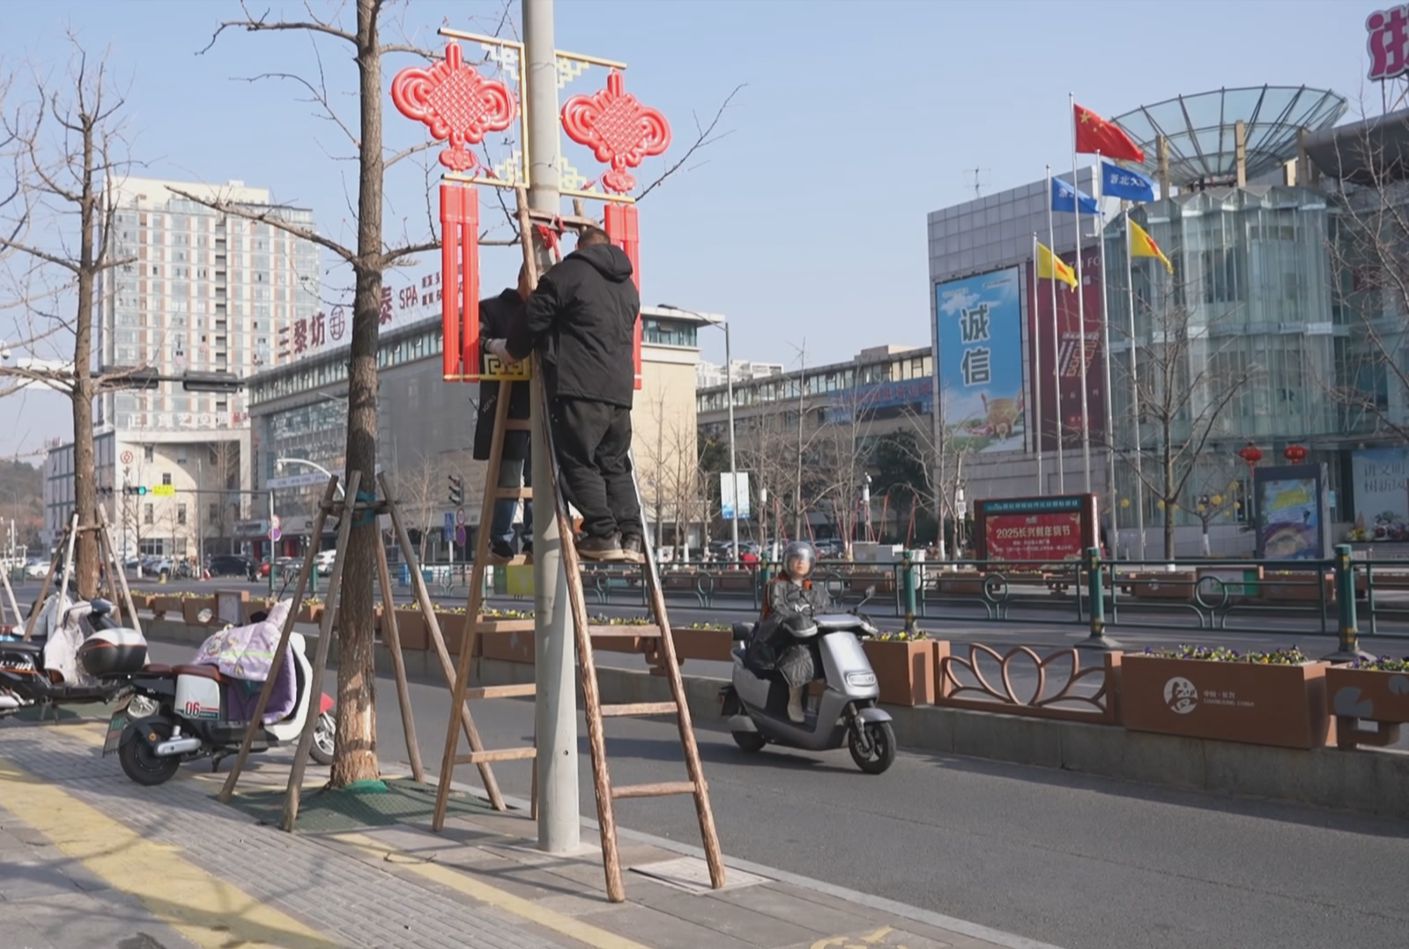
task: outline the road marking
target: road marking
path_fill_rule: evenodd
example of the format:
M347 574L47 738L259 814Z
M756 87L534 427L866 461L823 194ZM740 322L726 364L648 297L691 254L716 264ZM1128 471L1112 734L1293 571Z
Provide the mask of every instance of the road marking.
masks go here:
M523 898L478 880L466 871L392 850L361 833L333 834L332 839L346 844L380 860L397 857L402 858L391 862L429 880L460 892L488 905L520 917L540 926L598 949L649 949L643 945L564 914L550 910L529 899Z
M50 841L59 851L76 860L115 889L137 896L157 918L168 924L202 949L267 946L283 949L336 949L337 945L290 916L269 907L233 885L183 858L176 848L154 843L55 785L34 776L9 759L0 756L0 781L5 787L3 807Z

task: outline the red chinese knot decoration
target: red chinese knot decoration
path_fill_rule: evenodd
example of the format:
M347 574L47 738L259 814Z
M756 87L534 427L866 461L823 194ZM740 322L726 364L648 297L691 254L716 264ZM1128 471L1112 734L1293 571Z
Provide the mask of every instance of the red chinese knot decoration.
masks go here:
M635 186L635 178L627 169L639 166L645 157L661 154L669 147L671 135L668 123L658 110L643 105L624 89L624 78L620 70L612 69L608 74L606 88L590 95L575 95L564 104L561 114L563 128L570 139L593 150L596 160L610 165L610 170L602 176L604 188L617 193L626 193Z
M1284 449L1283 454L1287 461L1293 464L1299 464L1307 458L1308 451L1304 446L1297 444L1293 444L1288 446Z
M518 112L513 95L504 83L484 78L472 67L464 63L459 45L452 42L446 46L445 59L427 68L409 67L399 72L393 80L391 91L393 101L402 114L427 126L432 138L450 143L439 155L440 163L457 172L471 171L479 166L479 161L467 147L481 143L486 133L507 129Z
M1256 467L1263 457L1261 450L1252 442L1248 442L1237 454L1241 457L1248 466L1250 470Z

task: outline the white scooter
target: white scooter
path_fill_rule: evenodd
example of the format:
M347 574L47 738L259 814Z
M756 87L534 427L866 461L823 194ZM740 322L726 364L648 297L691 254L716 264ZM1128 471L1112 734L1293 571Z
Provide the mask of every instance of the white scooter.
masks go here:
M221 759L238 751L249 723L231 719L221 673L213 665L191 664L171 666L148 665L132 678L134 697L111 717L102 754L117 752L124 772L132 781L145 786L159 785L170 779L183 761L212 756L217 769ZM297 743L309 715L311 670L303 635L296 632L289 637L293 663L295 693L287 712L275 721L265 724L251 747L256 751ZM322 765L332 764L335 728L332 697L322 693L318 706L318 721L311 750L312 759Z
M867 774L882 774L894 762L897 748L890 714L875 705L879 694L876 677L861 645L860 637L874 635L877 630L858 612L814 615L811 624L792 631L795 639L816 641L822 663L825 686L817 702L807 704L803 723L792 723L787 714L788 689L779 672L753 668L747 659L747 646L756 625L741 623L733 626L732 684L721 689L722 711L736 744L745 751L756 752L769 743L809 750L829 750L847 746L856 765Z

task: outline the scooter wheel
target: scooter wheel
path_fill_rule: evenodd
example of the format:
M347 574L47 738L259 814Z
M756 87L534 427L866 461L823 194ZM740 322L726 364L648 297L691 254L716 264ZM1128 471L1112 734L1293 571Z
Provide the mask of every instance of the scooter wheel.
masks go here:
M310 756L319 765L330 766L334 760L336 723L330 712L325 712L320 715L314 731L313 741L310 747Z
M753 753L762 750L766 743L766 739L758 732L736 731L731 733L734 741L742 751Z
M849 735L849 750L856 765L866 774L881 774L893 764L896 754L896 744L892 725L888 722L871 722L863 725L870 748L863 750L857 730L853 728Z
M132 723L125 728L120 740L119 759L124 773L135 783L145 786L155 786L165 783L177 772L180 762L179 756L158 756L153 753L144 733L149 730L156 733L163 740L170 737L172 729L169 723L158 721L148 721L140 724Z

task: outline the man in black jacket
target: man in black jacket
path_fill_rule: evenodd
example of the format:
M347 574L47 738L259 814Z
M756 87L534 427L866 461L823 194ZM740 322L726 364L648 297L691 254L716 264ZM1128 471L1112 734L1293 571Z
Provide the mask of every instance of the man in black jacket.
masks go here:
M527 303L524 317L513 325L506 341L490 343L491 349L514 361L525 358L536 348L542 355L545 388L551 401L551 426L567 498L583 516L583 534L576 547L583 558L596 561L643 560L643 530L629 456L632 434L630 413L634 389L633 334L640 307L629 258L598 228L584 228L579 235L576 250L544 275Z
M505 290L496 297L480 301L480 323L481 339L504 339L516 321L521 318L530 292L527 271L521 267L517 287ZM521 485L531 485L530 439L527 431L507 431L505 435L500 470L486 475L497 478L499 488L517 488ZM504 385L496 381L481 381L480 386L472 457L483 462L489 459L498 398ZM490 539L491 561L506 564L514 555L513 517L518 501L510 499L495 500ZM509 419L528 419L530 402L529 384L525 382L509 383ZM528 558L532 557L532 501L525 501L522 532L522 551Z

